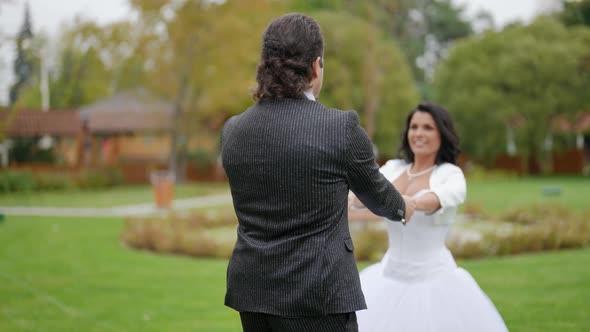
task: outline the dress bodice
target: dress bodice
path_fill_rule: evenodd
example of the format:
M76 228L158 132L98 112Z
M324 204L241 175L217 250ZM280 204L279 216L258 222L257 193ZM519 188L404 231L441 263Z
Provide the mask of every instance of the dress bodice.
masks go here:
M387 221L387 226L389 242L389 247L382 261L385 275L393 278L407 280L424 280L439 271L457 267L455 261L446 246L445 241L450 225L436 223L434 216L422 211L416 211L409 222L405 226L398 222ZM430 191L423 190L417 193L415 197Z

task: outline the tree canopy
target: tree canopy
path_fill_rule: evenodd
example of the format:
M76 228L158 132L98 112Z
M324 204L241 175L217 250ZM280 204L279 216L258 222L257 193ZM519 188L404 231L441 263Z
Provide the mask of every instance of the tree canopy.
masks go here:
M473 33L472 22L465 17L464 8L448 0L318 0L314 1L294 0L294 8L305 12L330 11L345 12L362 19L373 25L386 35L395 40L411 69L414 82L418 86L421 98L431 98L431 76L436 65L444 56L452 43ZM479 15L488 15L483 12Z
M499 32L491 32L459 42L450 52L449 56L438 68L435 78L437 99L452 112L461 136L463 149L471 157L490 164L495 156L506 151L506 133L513 133L519 154L526 156L531 155L542 157L543 143L551 128L551 120L558 114L572 115L590 105L587 90L590 85L590 68L587 63L590 55L589 31L585 29L567 29L555 19L541 18L528 26L512 25Z
M11 106L15 104L18 99L21 92L31 80L34 68L35 56L32 51L33 35L32 24L28 4L25 8L24 18L23 23L16 37L16 57L14 61L13 70L15 77L15 83L10 87L9 96L9 103Z
M400 129L407 114L418 102L418 95L413 83L410 68L393 40L368 22L345 13L320 12L315 15L325 36L325 54L324 85L320 98L322 102L331 107L357 110L365 127L377 146L381 157L393 157L400 142Z
M557 15L565 24L570 26L575 25L583 25L590 26L590 0L572 0L568 1L563 1L564 10Z

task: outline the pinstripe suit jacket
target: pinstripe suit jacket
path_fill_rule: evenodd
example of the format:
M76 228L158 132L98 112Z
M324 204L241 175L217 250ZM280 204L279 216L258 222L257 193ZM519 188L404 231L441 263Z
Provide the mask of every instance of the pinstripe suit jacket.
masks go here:
M347 196L350 188L372 212L393 220L401 220L406 207L401 196L378 170L369 138L359 124L356 112L328 109L318 102L302 99L282 99L259 102L241 114L228 119L222 131L221 141L223 166L229 179L235 212L238 218L237 241L228 266L225 304L239 311L264 313L282 316L301 317L351 312L366 308L360 285L347 218Z

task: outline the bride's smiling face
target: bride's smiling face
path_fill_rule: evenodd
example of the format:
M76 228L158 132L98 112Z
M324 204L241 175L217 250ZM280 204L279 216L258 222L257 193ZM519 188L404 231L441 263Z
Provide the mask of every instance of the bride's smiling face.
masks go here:
M436 157L441 144L441 136L433 117L428 112L416 111L413 115L410 122L408 130L408 141L411 149L415 156L416 157L427 157L432 156Z

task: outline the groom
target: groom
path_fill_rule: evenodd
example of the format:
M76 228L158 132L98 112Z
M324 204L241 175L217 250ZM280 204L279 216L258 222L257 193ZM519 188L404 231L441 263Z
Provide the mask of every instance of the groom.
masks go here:
M255 104L240 115L230 118L224 126L221 138L222 162L230 183L234 207L238 218L237 239L227 270L227 291L224 304L240 312L243 330L247 332L282 331L357 331L355 311L366 308L353 253L354 248L348 228L347 211L347 196L350 189L375 214L399 221L412 217L413 208L378 171L370 140L360 126L356 112L331 109L316 101L322 87L324 38L316 21L302 14L288 14L272 20L264 32L262 50L256 76L258 87L254 92Z

